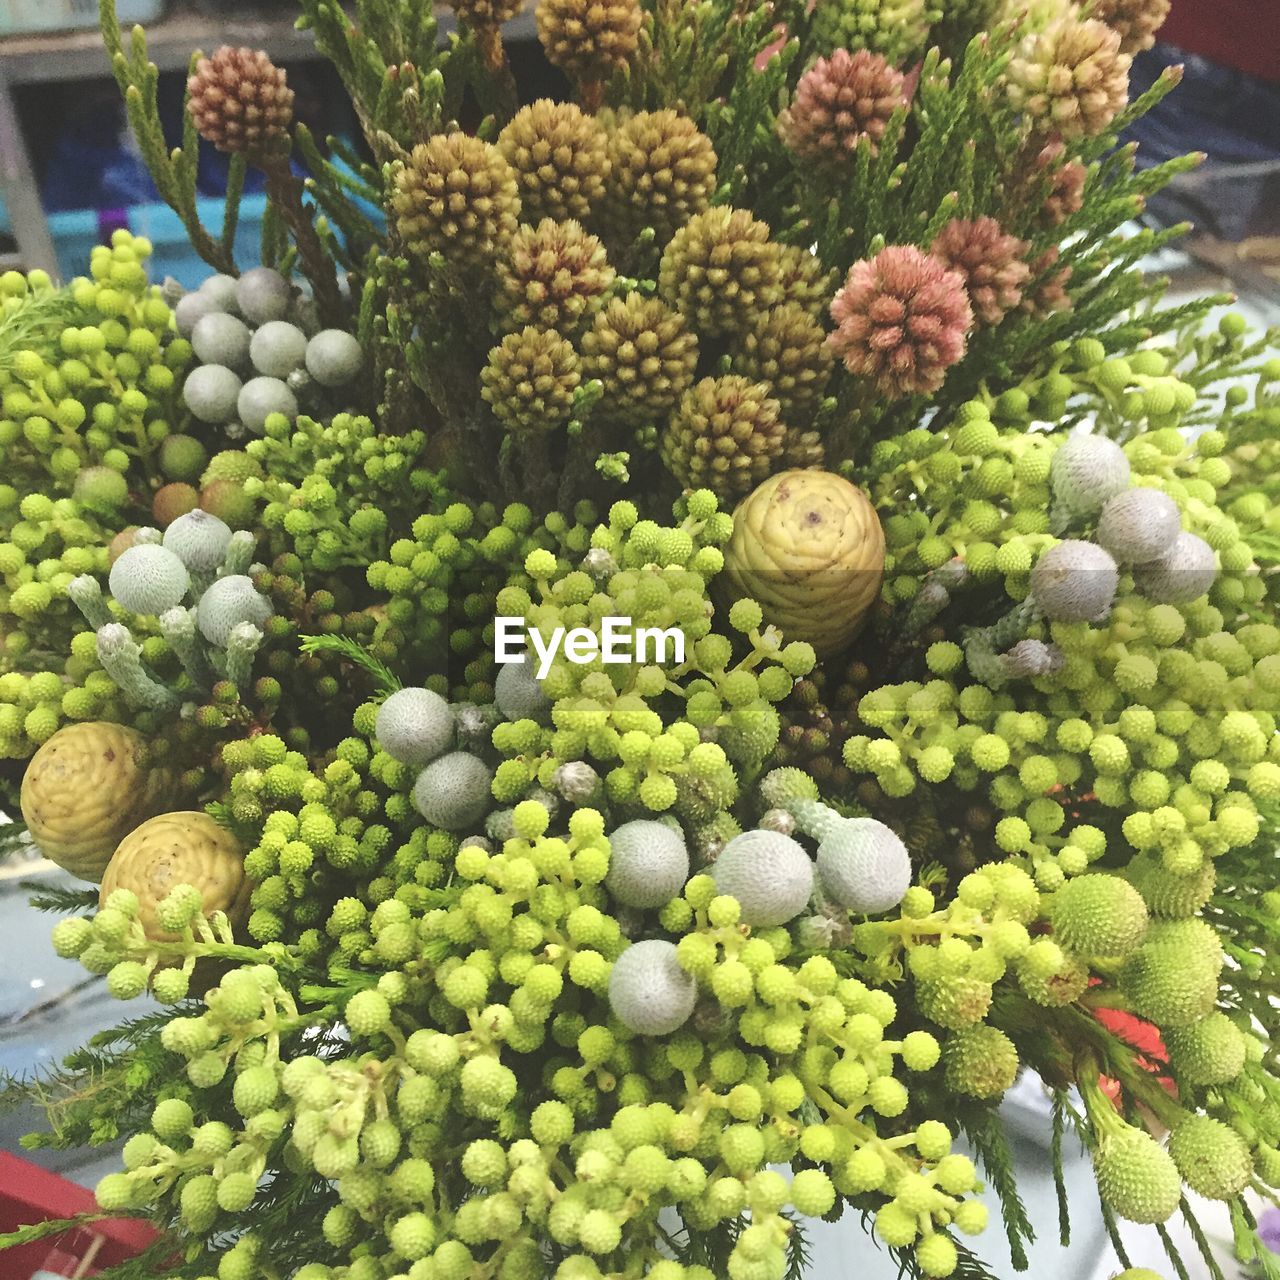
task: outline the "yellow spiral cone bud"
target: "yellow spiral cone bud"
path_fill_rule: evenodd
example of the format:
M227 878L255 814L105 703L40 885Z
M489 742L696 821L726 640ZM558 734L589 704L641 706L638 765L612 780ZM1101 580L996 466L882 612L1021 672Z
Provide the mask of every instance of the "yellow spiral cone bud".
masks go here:
M766 621L781 628L787 641L808 641L820 657L840 650L855 637L878 594L883 574L885 551L884 536L876 511L862 491L838 475L822 470L790 470L769 477L740 502L734 514L734 532L726 552L725 571L734 598L751 597L759 602Z

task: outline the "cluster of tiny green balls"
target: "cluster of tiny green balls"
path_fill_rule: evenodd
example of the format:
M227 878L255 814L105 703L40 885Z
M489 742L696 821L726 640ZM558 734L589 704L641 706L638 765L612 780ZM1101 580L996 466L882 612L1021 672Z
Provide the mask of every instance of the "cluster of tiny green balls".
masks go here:
M0 378L0 460L9 476L23 476L31 489L49 487L67 494L81 488L109 506L124 507L128 488L142 486L159 474L158 454L165 439L176 432L178 377L191 358L191 346L172 332L171 313L158 288L149 285L144 263L151 252L149 241L117 230L110 247L98 246L92 251L89 276L72 281L65 292L84 317L84 324L64 326L53 350L20 350Z
M572 662L560 655L539 683L543 697L528 707L504 708L508 722L495 729L494 744L507 758L498 766L493 787L496 799L509 803L524 796L532 783L553 789L562 770L587 764L602 777L604 797L622 814L672 813L686 823L701 854L708 855L739 829L729 811L739 796L739 775L756 773L778 742L780 721L775 705L790 694L795 678L808 673L816 661L809 644L782 642L775 631L762 632L762 612L754 600L738 600L728 611L728 627L717 629L708 587L723 563L722 546L733 526L712 492L700 489L682 500L672 527L641 519L632 502L618 501L591 534L589 550L566 563L546 550L533 551L524 563L531 584L505 587L497 597L498 614L519 617L544 636L581 627L598 632L603 617L627 620L632 631L677 629L685 638L684 662L676 663L671 649L660 664L656 650L630 662ZM675 715L659 713L662 701L672 695L682 700Z
M501 509L491 502L472 503L455 501L434 512L426 512L413 520L407 535L393 540L384 558L375 559L366 569L367 584L385 600L385 619L375 638L387 638L425 663L445 654L461 669L461 678L452 681L456 695L480 701L492 700L494 671L492 652L496 596L504 586L532 585L523 568L531 551L549 553L558 565L569 566L569 558L587 552L596 515L593 504L583 501L568 515L553 511L539 522L526 504L512 503Z
M383 435L369 418L340 412L326 424L301 414L294 422L277 413L267 416L262 437L248 441L243 451L260 465L261 472L244 479L244 494L262 506L261 521L269 536L297 554L308 569L324 573L351 566L363 569L387 555L390 529L405 526L442 491L440 476L418 465L426 439L420 430L401 435Z
M0 732L0 758L25 758L68 720L128 719L117 689L101 669L92 646L76 642L82 625L65 588L76 575L103 573L107 555L104 537L97 519L72 498L51 498L37 492L20 498L10 485L0 486L0 505L6 537L0 544Z
M892 1035L899 1007L887 992L839 972L827 956L801 951L787 928L742 930L737 900L718 894L712 877L699 874L653 915L652 928L675 940L680 964L706 997L692 1024L667 1037L636 1036L610 1009L610 968L631 943L610 908L607 820L595 807L575 808L553 834L548 808L532 799L514 807L513 834L497 851L482 842L414 839L412 855L435 874L403 876L411 861L383 842L380 864L401 869L333 903L320 926L335 955L334 988L302 991L288 965L274 942L207 992L199 1015L174 1017L162 1032L162 1045L184 1059L189 1084L157 1107L151 1132L131 1141L124 1172L107 1176L97 1190L102 1208L175 1211L219 1280L241 1280L270 1248L250 1231L228 1248L228 1233L252 1207L264 1174L286 1161L293 1171L313 1170L336 1189L306 1275L463 1280L477 1264L499 1280L539 1280L545 1238L561 1251L556 1280L600 1280L606 1273L704 1280L712 1273L662 1260L656 1216L672 1205L696 1231L750 1216L727 1262L729 1280L782 1280L791 1212L824 1216L841 1196L871 1197L881 1239L914 1251L925 1276L949 1276L959 1261L948 1229L975 1234L986 1226L974 1169L940 1119L917 1115L901 1073L927 1073L950 1055L949 1071L971 1071L973 1051L958 1056L925 1030ZM267 815L254 860L276 859L275 878L307 874L303 848L338 864L362 857L359 840L318 796L339 788L314 776ZM100 935L123 936L128 903L111 901L95 921L65 921L60 949L97 963ZM267 778L304 777L282 744L255 740L240 753ZM305 1032L337 1016L336 999L351 1047L315 1056ZM164 922L190 930L189 895L182 889L163 905ZM130 956L113 967L118 995L135 994L138 963ZM218 944L190 940L187 957L218 954ZM789 1178L768 1167L799 1160L805 1165ZM357 755L355 738L337 757Z

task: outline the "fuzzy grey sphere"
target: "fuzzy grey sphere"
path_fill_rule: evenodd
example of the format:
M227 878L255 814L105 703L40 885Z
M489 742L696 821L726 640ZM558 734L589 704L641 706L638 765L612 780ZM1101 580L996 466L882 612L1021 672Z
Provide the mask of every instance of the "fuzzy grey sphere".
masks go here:
M398 761L413 767L422 767L452 746L455 728L454 713L448 702L437 693L420 687L410 687L393 692L381 705L376 718L375 735L382 748Z
M240 314L240 308L237 299L237 279L221 272L210 276L202 281L197 291L212 303L214 309L231 314Z
M306 350L306 368L313 378L324 387L335 388L348 384L360 373L364 360L362 348L354 336L342 330L334 329L325 329L316 334L309 340Z
M289 283L279 272L267 267L257 267L244 272L236 283L235 299L241 313L256 326L275 320L283 320L288 314L292 300L292 289Z
M1138 487L1125 490L1108 500L1100 514L1095 538L1118 562L1126 564L1143 564L1158 559L1169 551L1181 531L1181 512L1176 502L1167 494L1151 488Z
M1215 551L1202 539L1185 531L1179 533L1165 554L1153 562L1136 566L1133 571L1135 587L1147 598L1158 603L1187 603L1205 594L1213 585L1218 573Z
M109 590L119 604L129 612L142 615L158 615L180 603L186 594L190 582L187 568L174 552L156 544L136 544L124 552L115 562L109 574Z
M675 945L661 938L633 943L615 960L610 973L608 995L612 1011L624 1025L637 1034L654 1036L669 1035L683 1025L693 1013L697 995L696 981L680 966Z
M488 766L477 757L464 752L454 751L438 757L424 768L416 781L412 795L414 805L423 818L431 825L455 832L479 826L492 802L490 787L493 775Z
M1050 484L1054 499L1071 514L1084 515L1098 511L1107 500L1127 488L1130 478L1130 464L1121 447L1113 441L1103 436L1078 432L1068 436L1052 458L1050 471Z
M1067 622L1101 620L1111 608L1118 585L1118 568L1110 554L1095 543L1077 540L1067 540L1055 544L1042 554L1031 572L1030 593L1038 607L1049 620Z
M268 321L253 334L249 349L249 355L254 367L260 374L286 380L303 366L307 345L306 335L296 325L284 320Z
M220 364L205 364L197 367L189 373L183 385L183 399L187 407L198 420L211 425L222 425L232 422L236 416L238 399L242 385L241 380L232 369Z
M734 836L719 853L710 870L719 893L736 898L741 906L741 921L754 927L770 927L787 923L805 909L813 889L814 865L805 849L790 836L774 831L755 829Z
M196 324L191 335L192 346L198 359L205 364L224 365L234 369L243 367L248 360L252 335L250 330L241 319L225 313L215 312L201 318Z
M217 516L198 508L179 517L170 524L163 534L163 546L178 556L188 569L201 573L207 573L217 569L225 558L232 536L231 528Z
M532 664L526 659L499 665L494 686L494 696L498 709L506 720L530 719L539 720L544 719L551 706L551 701L535 677Z
M912 870L908 851L899 837L882 823L870 818L852 818L839 825L821 842L817 854L818 875L824 891L831 900L848 909L863 914L880 914L898 905L910 886Z
M641 909L659 908L679 894L689 876L689 857L683 834L658 821L638 819L624 824L609 833L610 859L605 885L614 899L625 906Z
M260 628L272 615L273 610L267 598L256 590L250 577L243 575L230 575L215 580L202 595L197 606L197 626L209 643L224 647L233 629L241 623L250 623Z
M203 290L196 290L181 297L174 306L174 317L177 330L182 337L190 339L198 322L204 317L214 314L225 314L221 309L214 295Z
M293 393L283 381L273 377L259 376L251 379L243 385L238 395L237 406L239 419L251 432L262 433L268 416L274 413L281 413L291 421L297 417L298 411L297 401Z

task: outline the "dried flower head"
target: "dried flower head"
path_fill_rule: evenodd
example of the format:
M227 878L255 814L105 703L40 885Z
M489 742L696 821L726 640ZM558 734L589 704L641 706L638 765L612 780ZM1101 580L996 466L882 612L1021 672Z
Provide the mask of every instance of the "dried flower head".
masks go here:
M261 154L285 147L292 116L294 94L287 86L285 71L275 66L264 51L223 46L210 57L200 58L187 82L188 110L200 135L219 150L232 153Z
M975 315L980 322L989 325L998 325L1006 313L1021 304L1023 287L1030 276L1030 269L1024 258L1028 246L1026 242L1004 232L996 220L988 216L973 220L953 219L944 226L930 249L930 253L962 276Z
M1071 138L1101 134L1127 102L1131 56L1121 51L1121 35L1099 20L1067 16L1042 31L1027 34L1008 69L1008 90L1012 104L1024 113L1037 132Z
M422 261L436 251L444 255L451 266L473 266L489 263L516 229L519 200L515 175L496 146L461 132L436 135L416 147L395 175L391 206L397 232L410 254Z
M575 393L580 381L579 360L571 344L556 332L529 326L509 336L492 349L481 376L483 397L489 404L496 418L510 431L521 433L547 432L559 427L568 419Z
M837 327L827 340L852 374L870 379L881 393L891 398L935 392L943 383L947 369L963 356L974 317L961 274L948 268L941 260L912 246L889 246L873 258L854 263L844 284L831 303L831 315Z
M659 290L662 297L686 315L700 333L719 335L745 332L762 312L781 300L780 246L770 239L769 227L746 210L717 206L696 215L674 234L663 253L659 269Z
M576 104L540 99L520 109L498 136L498 147L516 175L524 220L533 223L544 217L585 220L603 196L610 165L606 132L597 118L582 111Z
M688 116L673 109L637 112L622 120L609 135L610 167L607 188L607 220L611 239L625 246L646 227L653 227L660 244L666 243L678 228L707 207L715 187L717 157L709 139Z
M723 497L740 497L769 475L785 446L786 429L779 419L779 403L768 395L768 387L735 374L701 380L686 393L662 436L662 458L679 482L692 488L710 488Z
M539 0L536 11L537 32L548 59L582 85L603 81L626 65L637 46L643 16L639 0Z
M1095 0L1089 12L1090 16L1105 23L1121 36L1121 51L1130 55L1150 48L1155 44L1156 34L1167 18L1171 8L1171 0Z
M891 117L906 101L904 75L889 64L882 55L863 49L852 54L839 48L827 58L820 58L801 77L790 105L778 116L777 129L783 141L799 158L834 164L846 159L863 138L868 139L874 152Z
M497 311L506 327L512 330L531 324L568 334L577 330L593 311L615 277L599 238L586 232L577 221L557 222L547 217L534 226L521 225L511 239L498 269Z
M597 312L591 325L581 337L584 376L601 381L604 391L597 413L621 424L640 426L664 419L693 381L698 352L697 339L682 315L658 299L635 292L612 299Z

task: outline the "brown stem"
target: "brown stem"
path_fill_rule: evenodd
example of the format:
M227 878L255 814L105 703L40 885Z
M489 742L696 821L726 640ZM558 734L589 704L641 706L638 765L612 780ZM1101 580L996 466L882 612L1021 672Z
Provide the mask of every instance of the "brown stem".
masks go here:
M259 162L265 175L267 193L289 230L297 247L302 271L311 284L323 323L329 327L344 327L345 310L338 285L335 265L321 243L319 236L302 200L303 186L290 169L287 154L261 158Z
M597 113L603 104L604 90L603 80L598 78L583 79L579 84L579 93L583 109L592 114Z

